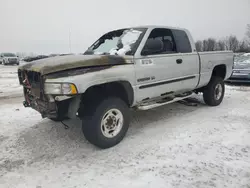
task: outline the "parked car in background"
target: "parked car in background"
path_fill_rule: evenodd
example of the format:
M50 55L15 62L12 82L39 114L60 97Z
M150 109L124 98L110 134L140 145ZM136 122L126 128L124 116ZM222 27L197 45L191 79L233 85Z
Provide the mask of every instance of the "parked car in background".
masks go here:
M62 54L58 55L60 56L73 55L75 54L71 53L67 53L69 54L65 53L67 54Z
M12 65L14 64L19 65L19 60L18 56L13 53L1 53L0 58L0 64L7 65Z
M28 62L30 62L41 59L47 58L50 56L44 55L37 55L39 56L28 57L24 58L23 61Z
M47 56L52 57L59 56L61 54L50 54Z
M227 82L231 82L231 83L235 82L239 82L243 83L246 82L250 83L250 53L246 53L244 54L236 55L234 59L234 65L233 72L231 76L227 81Z

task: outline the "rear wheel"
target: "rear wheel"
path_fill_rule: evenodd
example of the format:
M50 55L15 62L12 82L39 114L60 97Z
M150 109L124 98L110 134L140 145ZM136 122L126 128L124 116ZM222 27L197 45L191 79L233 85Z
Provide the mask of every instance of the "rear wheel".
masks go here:
M210 106L218 106L222 101L224 97L225 88L224 81L221 77L212 77L209 83L204 89L203 94L203 98L205 103Z
M126 103L121 99L117 97L108 97L110 98L103 99L98 102L91 105L86 106L83 114L82 129L83 133L88 141L98 147L103 149L112 147L119 143L125 136L129 126L129 109Z

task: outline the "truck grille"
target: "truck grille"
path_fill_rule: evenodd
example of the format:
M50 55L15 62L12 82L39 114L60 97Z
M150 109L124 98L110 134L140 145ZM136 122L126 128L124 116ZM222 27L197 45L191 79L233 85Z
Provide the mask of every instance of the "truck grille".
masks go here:
M57 111L55 102L49 102L48 98L44 95L43 84L43 80L44 80L39 72L30 71L22 70L18 69L18 76L20 84L22 85L24 89L23 89L25 101L23 103L25 107L30 107L36 110L40 113L41 113L42 117L57 117L56 115Z
M7 60L11 63L16 63L17 61L18 60L14 58L10 58Z
M25 96L26 94L31 98L36 98L43 99L42 90L42 83L41 74L37 72L31 71L29 71L21 70L19 68L18 73L19 82L24 88L24 92Z
M36 84L41 82L41 74L37 72L31 71L27 71L23 70L25 71L19 69L18 72L18 76L20 84L22 85L24 84L23 82L26 78L27 75L27 78L30 84Z

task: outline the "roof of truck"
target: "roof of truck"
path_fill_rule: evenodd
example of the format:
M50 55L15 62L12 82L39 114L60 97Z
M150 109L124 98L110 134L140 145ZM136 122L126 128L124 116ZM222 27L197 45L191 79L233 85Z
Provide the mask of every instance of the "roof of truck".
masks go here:
M160 25L142 25L140 26L134 26L137 28L165 28L172 29L176 29L187 30L184 28L174 27L170 26Z
M188 32L189 32L189 30L184 28L176 27L161 25L136 25L138 26L134 25L130 25L132 26L124 27L116 28L111 31L114 31L123 29L136 28L149 28L147 29L162 28L171 29L182 30Z

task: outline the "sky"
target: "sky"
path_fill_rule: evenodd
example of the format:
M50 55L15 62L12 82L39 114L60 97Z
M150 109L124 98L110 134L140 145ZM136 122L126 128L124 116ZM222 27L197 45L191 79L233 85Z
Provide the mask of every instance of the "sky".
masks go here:
M95 41L103 34L110 30L126 27L144 25L162 25L167 26L180 27L189 29L195 40L213 37L218 39L230 35L235 35L240 39L244 38L246 24L250 24L250 0L150 0L87 0L0 0L0 52L33 52L39 54L62 53L82 53Z

